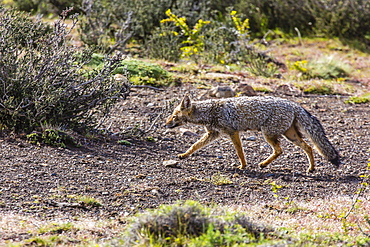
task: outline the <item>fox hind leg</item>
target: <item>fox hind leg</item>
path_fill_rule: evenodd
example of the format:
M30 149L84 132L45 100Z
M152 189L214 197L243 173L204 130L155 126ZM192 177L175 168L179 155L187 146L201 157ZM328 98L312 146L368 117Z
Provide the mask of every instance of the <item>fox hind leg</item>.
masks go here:
M207 129L207 132L196 142L184 153L177 156L180 158L185 158L189 156L206 145L210 143L219 137L219 132L210 130Z
M285 137L294 144L298 146L304 150L309 160L310 165L307 171L308 172L313 172L315 169L314 158L312 149L303 139L301 134L296 128L293 124L284 134Z
M259 163L260 168L264 168L265 167L278 157L278 156L282 154L282 149L280 145L279 138L279 136L271 136L264 133L265 140L266 140L273 149L273 153L265 160L263 162Z

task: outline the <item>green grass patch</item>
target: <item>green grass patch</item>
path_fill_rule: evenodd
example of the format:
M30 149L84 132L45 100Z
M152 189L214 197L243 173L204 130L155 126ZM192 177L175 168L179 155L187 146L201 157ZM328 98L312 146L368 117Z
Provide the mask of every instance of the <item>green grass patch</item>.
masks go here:
M304 79L327 79L342 78L349 77L352 72L351 66L344 62L340 59L336 57L327 55L310 61L303 60L301 61L297 61L290 65L290 69L298 71L299 73L298 77L302 77Z
M43 226L39 228L39 233L42 234L50 233L53 234L59 234L71 231L75 231L78 230L72 223L68 222L69 223L56 224L58 223L53 223L46 226Z
M172 81L172 77L170 73L158 65L138 60L124 60L121 67L117 68L114 72L116 74L124 74L127 69L129 80L135 85L143 85L164 86L169 85Z
M122 61L120 66L113 71L113 74L120 74L127 75L129 79L133 85L142 85L163 86L167 86L174 82L171 73L164 69L159 65L139 60L133 59L127 59ZM102 66L104 59L104 55L100 54L93 54L91 60L88 64L89 67L94 68L98 68Z
M224 175L219 172L214 174L213 174L210 179L210 182L214 184L215 185L228 185L233 183L230 178L225 175Z
M308 94L332 95L337 94L339 93L334 90L334 83L336 83L332 81L320 80L312 80L308 81L302 81L298 83L293 84L305 93Z
M102 206L102 202L100 200L93 197L87 196L79 196L75 199L79 202L82 203L87 206L94 207L100 207Z
M46 129L41 132L33 132L30 134L26 135L27 140L29 143L36 144L38 145L43 144L56 147L60 147L64 148L69 147L80 147L80 146L73 137L69 135L65 132L60 130L50 129Z
M370 93L366 93L360 96L353 96L346 100L345 99L345 103L355 104L368 103L370 102Z
M178 202L172 205L163 205L154 210L148 210L135 216L130 222L124 234L124 238L120 241L130 246L246 246L255 245L263 243L272 243L276 240L271 237L272 230L251 222L245 214L227 212L225 209L213 207L206 207L195 201Z

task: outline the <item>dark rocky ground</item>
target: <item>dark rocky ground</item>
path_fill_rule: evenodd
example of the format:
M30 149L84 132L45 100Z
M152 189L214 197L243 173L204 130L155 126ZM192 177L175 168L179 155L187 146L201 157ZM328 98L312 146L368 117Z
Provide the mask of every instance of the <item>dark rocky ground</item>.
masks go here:
M257 164L268 156L271 150L259 132L247 132L243 134L243 143L248 164L247 169L241 171L236 168L239 164L236 154L230 140L222 138L185 160L179 160L176 155L186 150L199 136L183 134L184 130L179 128L168 130L163 127L166 116L172 110L170 102L181 97L185 91L193 92L195 98L203 93L192 87L174 88L162 92L145 89L136 89L127 100L119 103L114 111L113 115L106 123L106 128L114 134L111 138L78 137L82 148L67 149L33 145L20 138L5 134L0 139L0 213L24 214L50 218L82 216L119 218L147 208L154 208L161 204L190 199L224 205L243 205L259 202L269 202L274 198L271 185L272 181L283 186L277 193L295 200L309 200L315 198L327 198L343 195L354 195L361 180L360 175L365 174L370 151L370 104L351 105L343 103L344 97L328 96L304 96L296 97L279 95L299 103L320 119L330 139L342 156L343 165L337 170L315 152L317 170L311 174L306 174L308 162L304 152L283 139L282 143L285 153L264 170L259 169ZM101 206L79 203L79 196L85 196L100 200ZM215 185L215 174L223 176L233 182L226 185ZM182 127L201 136L203 131L202 127L189 125ZM176 167L165 167L163 161L172 159L180 161ZM118 140L128 140L134 145L128 146L118 144ZM254 142L246 139L251 136L255 137ZM136 136L143 134L141 138Z

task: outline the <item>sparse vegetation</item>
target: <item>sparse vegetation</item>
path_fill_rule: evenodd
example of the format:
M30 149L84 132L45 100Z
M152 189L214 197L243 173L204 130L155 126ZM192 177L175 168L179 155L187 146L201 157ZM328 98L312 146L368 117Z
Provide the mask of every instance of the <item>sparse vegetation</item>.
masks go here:
M365 103L369 103L370 101L370 93L366 93L360 96L351 96L349 99L345 100L345 103L360 104Z
M129 79L135 85L145 85L164 86L168 85L172 83L172 79L171 74L158 65L138 60L124 60L121 64L113 73L119 74L123 74L127 71Z
M347 64L339 59L332 56L323 56L319 58L308 62L304 60L295 62L291 67L301 73L297 77L303 77L303 79L325 79L342 78L349 77L351 73L351 67Z
M29 134L26 136L28 141L29 142L33 144L38 144L36 145L44 144L56 147L60 147L64 148L69 147L79 147L79 145L73 137L72 137L68 134L60 130L50 129L46 129L41 132L33 132Z
M178 90L207 89L221 83L235 86L241 81L252 82L255 90L261 93L272 93L279 83L293 85L304 93L327 95L331 94L358 95L349 97L345 102L351 104L368 104L370 100L369 87L369 64L368 54L353 50L351 46L369 53L370 5L368 1L254 0L211 1L127 0L70 1L4 0L20 10L44 14L45 19L0 6L0 133L7 137L0 141L3 149L8 142L17 142L12 146L36 153L35 149L43 149L43 144L58 147L78 147L79 143L70 134L73 130L85 133L92 129L100 127L117 100L127 98L132 85L167 87L180 81L187 86ZM191 162L179 164L176 168L166 167L166 174L153 174L161 162L158 154L147 163L141 152L153 152L145 146L159 146L158 152L180 148L171 144L172 138L153 133L158 119L164 119L162 113L155 112L146 125L135 117L133 127L119 126L114 129L95 130L89 133L105 133L114 140L115 150L105 150L98 154L93 150L71 150L58 148L61 159L68 157L68 161L60 165L48 154L38 160L1 152L1 159L8 162L1 168L10 174L0 183L0 209L7 213L0 213L0 243L9 246L54 246L58 245L117 246L130 244L134 246L244 246L257 245L330 246L349 245L368 246L370 242L369 196L363 192L369 190L367 169L356 181L352 173L340 181L353 179L360 189L353 200L349 191L338 197L300 199L299 192L293 201L284 195L289 189L302 191L301 186L291 180L297 179L309 183L311 187L328 185L317 180L328 180L322 173L315 178L301 176L297 172L290 178L291 168L262 174L263 179L273 177L264 183L252 169L241 183L241 175L220 167L204 176L203 167L197 167L192 175L164 183L167 190L151 185L177 170L193 169ZM358 123L362 132L350 132L351 136L336 140L339 146L353 137L360 142L366 142L367 120ZM198 184L214 191L212 201L222 206L216 206L200 195L205 190L193 187ZM171 205L158 206L159 202L174 202L171 190L176 192L175 199L199 198L200 202L184 201ZM86 133L84 143L96 141L103 145L99 136L90 137ZM103 219L83 219L78 216L81 211ZM355 149L348 151L341 147L349 164ZM202 160L207 170L215 168L208 158ZM26 178L35 178L32 188L24 187ZM146 106L159 96L154 93L147 96ZM25 136L29 143L19 142L15 133ZM252 196L250 201L239 200L244 192ZM328 37L337 37L336 43L328 45ZM316 108L316 102L307 101L306 106ZM136 114L142 109L133 105L132 110ZM338 85L348 86L348 90L338 90ZM58 14L62 17L52 25L46 23L53 22ZM363 107L367 105L347 105L348 108ZM145 167L150 165L152 170L147 175ZM335 118L335 124L342 125L341 119ZM117 159L111 153L117 152L122 156ZM340 186L332 179L329 186ZM271 196L270 201L261 200L266 195ZM26 217L37 212L38 218ZM308 39L317 35L322 38L313 40ZM112 76L119 74L119 80ZM28 172L34 176L24 176Z
M77 202L81 203L85 206L94 207L98 207L102 206L102 204L100 200L93 197L87 196L79 196L76 198Z
M226 185L231 184L233 183L230 178L229 179L226 175L222 175L222 174L218 172L219 173L215 173L210 179L210 182L214 184L215 185Z

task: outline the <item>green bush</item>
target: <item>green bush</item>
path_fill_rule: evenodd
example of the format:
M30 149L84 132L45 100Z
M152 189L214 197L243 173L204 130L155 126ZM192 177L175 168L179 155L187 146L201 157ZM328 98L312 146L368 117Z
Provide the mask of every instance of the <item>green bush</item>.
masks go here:
M343 78L347 77L351 74L352 70L351 66L337 58L333 56L326 55L314 60L308 61L310 62L304 60L295 62L291 67L294 71L295 70L299 71L304 79L314 79L312 78L324 79Z
M180 35L172 35L176 28L166 23L164 23L155 29L145 44L145 49L149 57L155 59L162 59L175 62L179 61L181 56L181 49L180 51L182 41Z
M174 14L169 9L166 13L169 18L162 20L161 29L158 29L155 34L151 37L150 42L158 45L147 47L149 55L155 54L155 58L177 61L181 58L191 59L200 64L206 63L235 64L245 67L252 73L258 76L271 77L275 75L278 70L279 63L264 53L259 51L250 41L249 23L249 19L244 19L235 11L231 11L224 17L224 22L199 20L193 27L188 24L186 17L179 17ZM167 23L172 24L172 29L167 25L163 25ZM167 51L162 53L158 51ZM161 42L157 41L159 38Z
M13 0L13 6L19 10L28 12L45 14L47 15L51 14L52 15L59 15L65 10L72 7L74 8L73 13L80 12L80 8L82 1L83 0Z
M133 34L130 30L132 15L130 11L117 15L114 9L110 8L110 4L114 5L115 1L109 2L102 0L94 1L90 0L86 0L81 7L84 13L81 20L78 30L82 41L90 47L97 47L105 54L110 54L117 50L124 51L127 42L129 41Z
M26 136L29 143L40 145L41 144L45 144L50 146L66 148L67 147L77 147L81 146L75 141L75 139L66 133L60 130L48 129L46 129L42 132L34 132Z
M111 0L86 1L76 0L13 0L19 9L40 12L44 14L48 12L59 13L68 7L74 7L74 10L87 16L94 12L96 20L102 23L93 22L98 31L100 26L108 25L104 34L114 38L113 33L118 31L127 18L128 13L132 13L130 29L135 40L144 43L148 41L154 30L160 26L160 21L166 17L166 10L171 9L174 14L186 17L189 26L194 26L199 19L214 21L225 22L230 9L236 10L245 18L249 18L250 29L252 38L261 38L270 30L270 37L279 36L282 32L286 34L296 36L298 30L304 36L317 35L329 37L338 37L345 41L358 42L368 48L370 44L370 32L368 28L370 24L370 1L358 0L345 0L341 1L335 0L330 1L326 0L232 0L228 1L214 0L205 1L193 0L154 0ZM92 5L93 12L87 11L86 6Z
M16 11L0 8L0 71L0 120L2 125L15 131L30 132L42 125L57 126L64 126L68 128L76 128L80 126L95 126L99 123L98 119L108 113L112 105L119 97L126 97L129 90L128 84L124 81L117 82L111 77L112 71L123 61L118 57L106 58L103 67L88 72L83 69L85 65L91 58L92 52L87 50L78 50L70 45L67 38L71 30L67 29L64 20L67 13L63 13L63 18L56 22L52 28L44 24L39 20L33 20L26 15ZM78 20L73 18L73 27Z
M219 210L208 208L194 201L188 201L171 205L162 205L158 209L141 213L134 217L128 225L123 241L128 246L237 246L245 246L252 243L257 243L263 239L271 230L250 222L248 218L242 214L232 214L219 209Z

